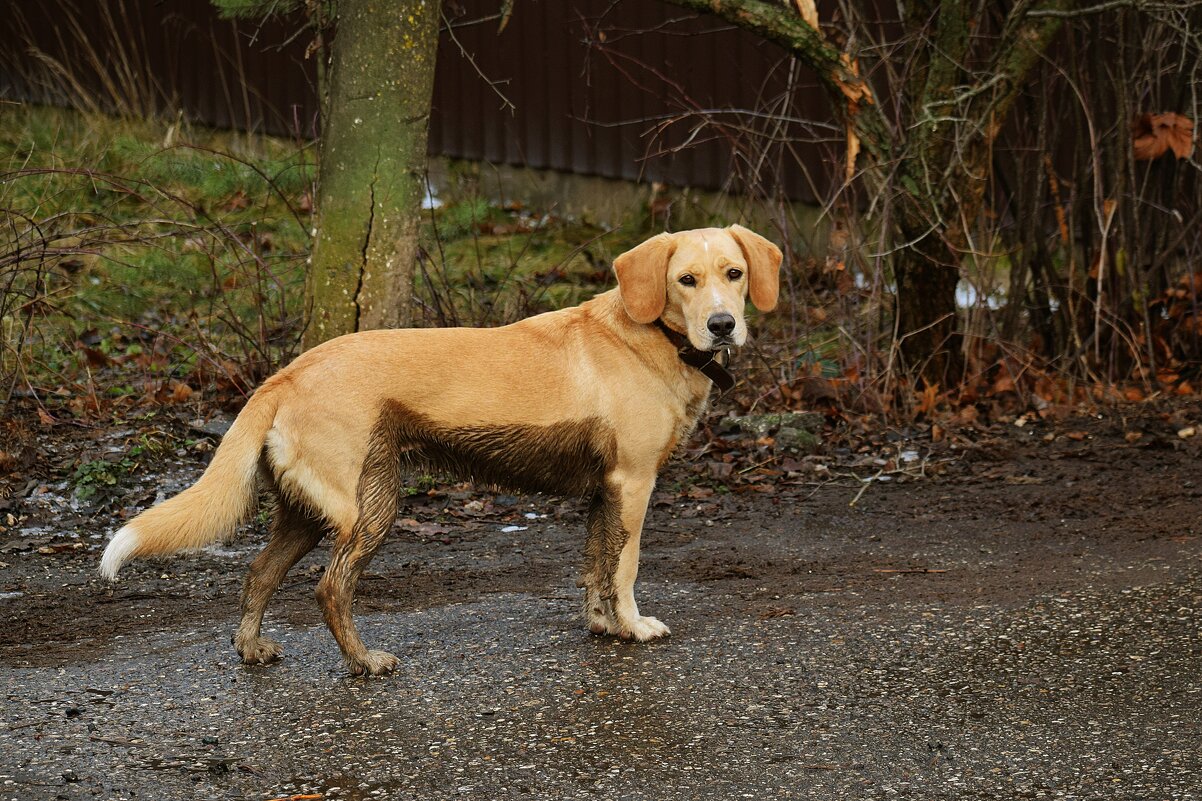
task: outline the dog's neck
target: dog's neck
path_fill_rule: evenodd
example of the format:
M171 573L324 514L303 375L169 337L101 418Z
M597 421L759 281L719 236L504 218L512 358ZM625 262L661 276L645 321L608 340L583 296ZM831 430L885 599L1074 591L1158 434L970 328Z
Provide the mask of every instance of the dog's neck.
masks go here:
M678 358L687 365L699 370L723 393L729 391L735 384L735 377L717 358L724 351L706 351L695 348L689 341L687 336L667 326L662 319L657 319L654 324L660 329L677 350Z

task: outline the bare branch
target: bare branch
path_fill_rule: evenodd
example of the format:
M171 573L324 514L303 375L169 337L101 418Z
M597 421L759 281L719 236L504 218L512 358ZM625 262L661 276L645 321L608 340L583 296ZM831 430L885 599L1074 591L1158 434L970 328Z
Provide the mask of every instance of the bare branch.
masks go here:
M496 87L503 81L494 81L487 76L475 61L473 54L469 53L457 37L454 29L455 27L443 12L442 17L444 29L459 50L463 58L470 64L477 74L502 101L502 109L508 109L512 115L516 111L516 105Z
M1157 2L1153 0L1110 0L1085 8L1074 9L1052 8L1034 9L1029 11L1027 15L1034 18L1040 17L1066 19L1086 16L1124 8L1148 12L1159 11L1179 12L1202 7L1202 0L1179 0L1175 2Z

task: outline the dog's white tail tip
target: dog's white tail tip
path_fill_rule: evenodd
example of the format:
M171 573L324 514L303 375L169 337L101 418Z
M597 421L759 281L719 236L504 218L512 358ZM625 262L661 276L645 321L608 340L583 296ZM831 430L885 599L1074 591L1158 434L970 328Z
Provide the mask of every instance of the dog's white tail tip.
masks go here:
M118 572L139 544L139 538L132 526L126 525L114 534L103 554L99 567L100 574L106 579L115 580Z

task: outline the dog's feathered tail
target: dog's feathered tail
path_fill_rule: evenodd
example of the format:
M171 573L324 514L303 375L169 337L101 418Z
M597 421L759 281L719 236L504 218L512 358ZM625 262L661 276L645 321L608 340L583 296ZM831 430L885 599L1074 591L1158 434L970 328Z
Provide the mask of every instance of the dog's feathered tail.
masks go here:
M98 572L112 580L130 558L168 554L201 547L222 539L250 515L255 499L258 464L267 433L273 425L277 403L274 392L259 390L252 397L224 437L205 472L193 486L166 501L143 512L118 531L111 539L102 556Z

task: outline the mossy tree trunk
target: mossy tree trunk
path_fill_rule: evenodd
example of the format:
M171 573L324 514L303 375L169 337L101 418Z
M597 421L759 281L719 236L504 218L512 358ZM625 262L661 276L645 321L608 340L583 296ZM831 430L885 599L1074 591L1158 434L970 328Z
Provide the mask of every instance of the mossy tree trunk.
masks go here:
M306 348L342 334L376 328L405 326L411 322L413 282L427 151L427 138L438 37L441 0L339 0L320 146L316 228L308 285L311 318L303 340Z

